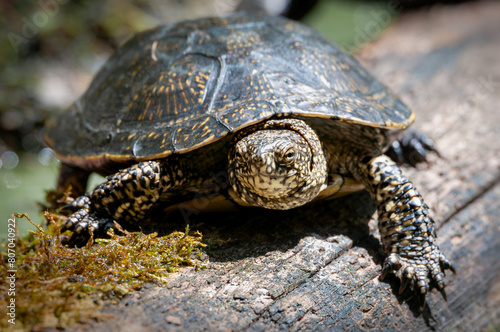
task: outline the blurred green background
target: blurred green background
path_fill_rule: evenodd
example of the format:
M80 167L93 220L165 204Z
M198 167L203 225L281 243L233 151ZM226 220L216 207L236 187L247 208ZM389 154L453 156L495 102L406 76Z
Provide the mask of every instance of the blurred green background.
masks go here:
M0 56L0 240L6 239L7 221L13 212L28 213L35 222L40 223L42 219L38 202L44 202L46 190L54 189L59 165L50 149L45 148L41 140L41 130L44 120L66 108L85 91L95 73L115 49L135 33L159 25L172 23L185 19L226 14L235 11L237 0L199 0L177 1L172 0L94 1L42 0L38 1L17 0L10 2L0 1L0 25L1 29ZM354 53L365 43L374 38L385 29L400 11L392 2L376 1L347 1L319 0L312 9L300 20L321 32L349 52ZM19 229L25 232L29 228L26 220L18 221ZM91 186L100 182L100 177L96 176L91 179Z

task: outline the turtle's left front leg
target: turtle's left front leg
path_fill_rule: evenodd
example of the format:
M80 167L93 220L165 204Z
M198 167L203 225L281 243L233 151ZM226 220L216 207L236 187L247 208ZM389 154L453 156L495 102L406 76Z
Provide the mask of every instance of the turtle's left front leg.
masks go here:
M456 271L439 249L436 243L436 236L434 226L434 222L429 213L429 208L416 190L414 185L404 176L398 166L387 156L383 155L371 159L363 160L362 167L364 175L363 182L376 202L379 216L379 229L382 240L384 252L388 255L383 265L382 277L390 272L395 274L401 281L400 294L408 284L420 294L422 309L425 303L425 296L429 289L431 279L435 282L439 290L444 291L444 270L449 269Z
M171 176L162 170L162 163L158 161L149 161L140 163L131 167L124 169L113 175L108 177L107 180L88 193L76 199L67 209L75 211L68 219L61 231L72 230L73 233L67 243L72 244L84 244L89 237L89 230L98 236L104 235L109 228L113 226L113 221L130 221L143 219L153 205L159 198L164 190L169 189L173 183Z

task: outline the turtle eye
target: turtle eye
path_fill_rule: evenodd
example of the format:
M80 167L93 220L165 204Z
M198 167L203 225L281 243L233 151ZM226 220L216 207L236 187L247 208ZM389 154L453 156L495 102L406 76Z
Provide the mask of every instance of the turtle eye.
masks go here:
M290 147L284 152L283 157L283 162L288 164L289 163L293 162L295 160L296 154L295 148L293 146L291 147Z

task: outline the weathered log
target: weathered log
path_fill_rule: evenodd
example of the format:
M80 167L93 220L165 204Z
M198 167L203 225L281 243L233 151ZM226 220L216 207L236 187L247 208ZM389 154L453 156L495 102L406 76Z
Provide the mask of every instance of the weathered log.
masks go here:
M125 331L148 330L345 330L460 330L467 331L484 330L500 326L500 167L500 33L500 2L474 2L452 7L440 7L402 15L375 43L364 48L359 56L363 64L414 108L417 114L416 128L434 138L442 158L431 154L429 163L416 169L404 168L406 173L418 187L432 210L436 222L439 247L458 268L457 276L450 273L446 276L448 302L435 289L427 298L427 307L420 313L418 300L408 291L398 295L399 281L393 277L381 281L379 277L383 260L376 223L375 207L367 193L361 193L287 212L193 216L191 222L205 224L191 228L201 229L207 238L224 240L208 250L210 268L196 272L190 267L172 275L166 287L151 286L129 296L116 305L104 308L112 316L108 320L79 327L103 330Z

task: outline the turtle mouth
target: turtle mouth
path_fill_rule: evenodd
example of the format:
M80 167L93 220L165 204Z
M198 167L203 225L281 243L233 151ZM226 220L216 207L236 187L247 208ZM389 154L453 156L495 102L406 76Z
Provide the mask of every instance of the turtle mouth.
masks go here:
M250 177L266 177L272 180L279 179L287 178L290 177L295 176L297 175L297 171L296 169L292 169L280 174L273 174L269 174L269 172L261 170L256 170L252 172L245 175L245 176Z
M256 172L252 175L238 176L241 183L250 191L254 194L266 199L277 199L293 195L305 183L298 174L297 170L291 170L287 173L282 175L271 175L265 172Z

